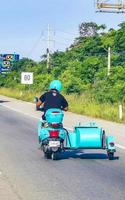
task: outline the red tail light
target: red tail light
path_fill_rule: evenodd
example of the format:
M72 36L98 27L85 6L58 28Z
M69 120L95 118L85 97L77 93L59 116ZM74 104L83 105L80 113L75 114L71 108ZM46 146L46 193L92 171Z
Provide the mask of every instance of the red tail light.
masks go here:
M110 142L110 146L113 147L114 146L114 142Z
M53 123L50 125L54 128L58 127L59 125L60 124Z
M59 136L59 131L57 130L51 130L50 132L49 130L50 136L50 137L54 137L58 138Z

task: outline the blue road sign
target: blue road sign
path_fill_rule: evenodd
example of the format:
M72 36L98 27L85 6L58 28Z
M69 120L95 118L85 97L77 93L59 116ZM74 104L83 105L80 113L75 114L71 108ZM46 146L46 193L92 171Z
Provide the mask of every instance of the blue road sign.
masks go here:
M12 54L0 54L0 73L4 73L9 72L12 66L13 66L13 62L15 61L19 61L19 56L20 58L19 54L14 54L16 53Z

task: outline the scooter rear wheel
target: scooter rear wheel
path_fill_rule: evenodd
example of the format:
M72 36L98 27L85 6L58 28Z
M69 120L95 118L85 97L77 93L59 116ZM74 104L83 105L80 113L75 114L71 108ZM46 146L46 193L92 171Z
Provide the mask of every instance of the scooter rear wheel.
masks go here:
M50 153L44 153L44 158L49 159L51 159L52 154Z
M58 153L57 152L53 152L51 156L52 160L57 160L58 158Z

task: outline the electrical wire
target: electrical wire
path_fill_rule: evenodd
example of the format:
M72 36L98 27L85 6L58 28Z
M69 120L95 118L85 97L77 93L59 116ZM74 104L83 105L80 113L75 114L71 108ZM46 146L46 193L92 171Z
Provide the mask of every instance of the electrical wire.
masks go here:
M40 35L35 42L31 49L27 55L29 57L30 57L38 45L43 35L43 32L41 32Z

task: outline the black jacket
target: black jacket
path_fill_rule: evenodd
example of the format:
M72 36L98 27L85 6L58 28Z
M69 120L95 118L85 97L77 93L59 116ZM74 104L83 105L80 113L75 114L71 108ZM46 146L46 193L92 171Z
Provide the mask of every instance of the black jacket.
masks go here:
M42 103L44 103L44 112L47 112L45 111L51 108L58 108L63 110L64 108L68 107L68 103L66 99L65 99L63 95L62 95L56 90L51 90L47 92L40 96L42 97L39 98Z

